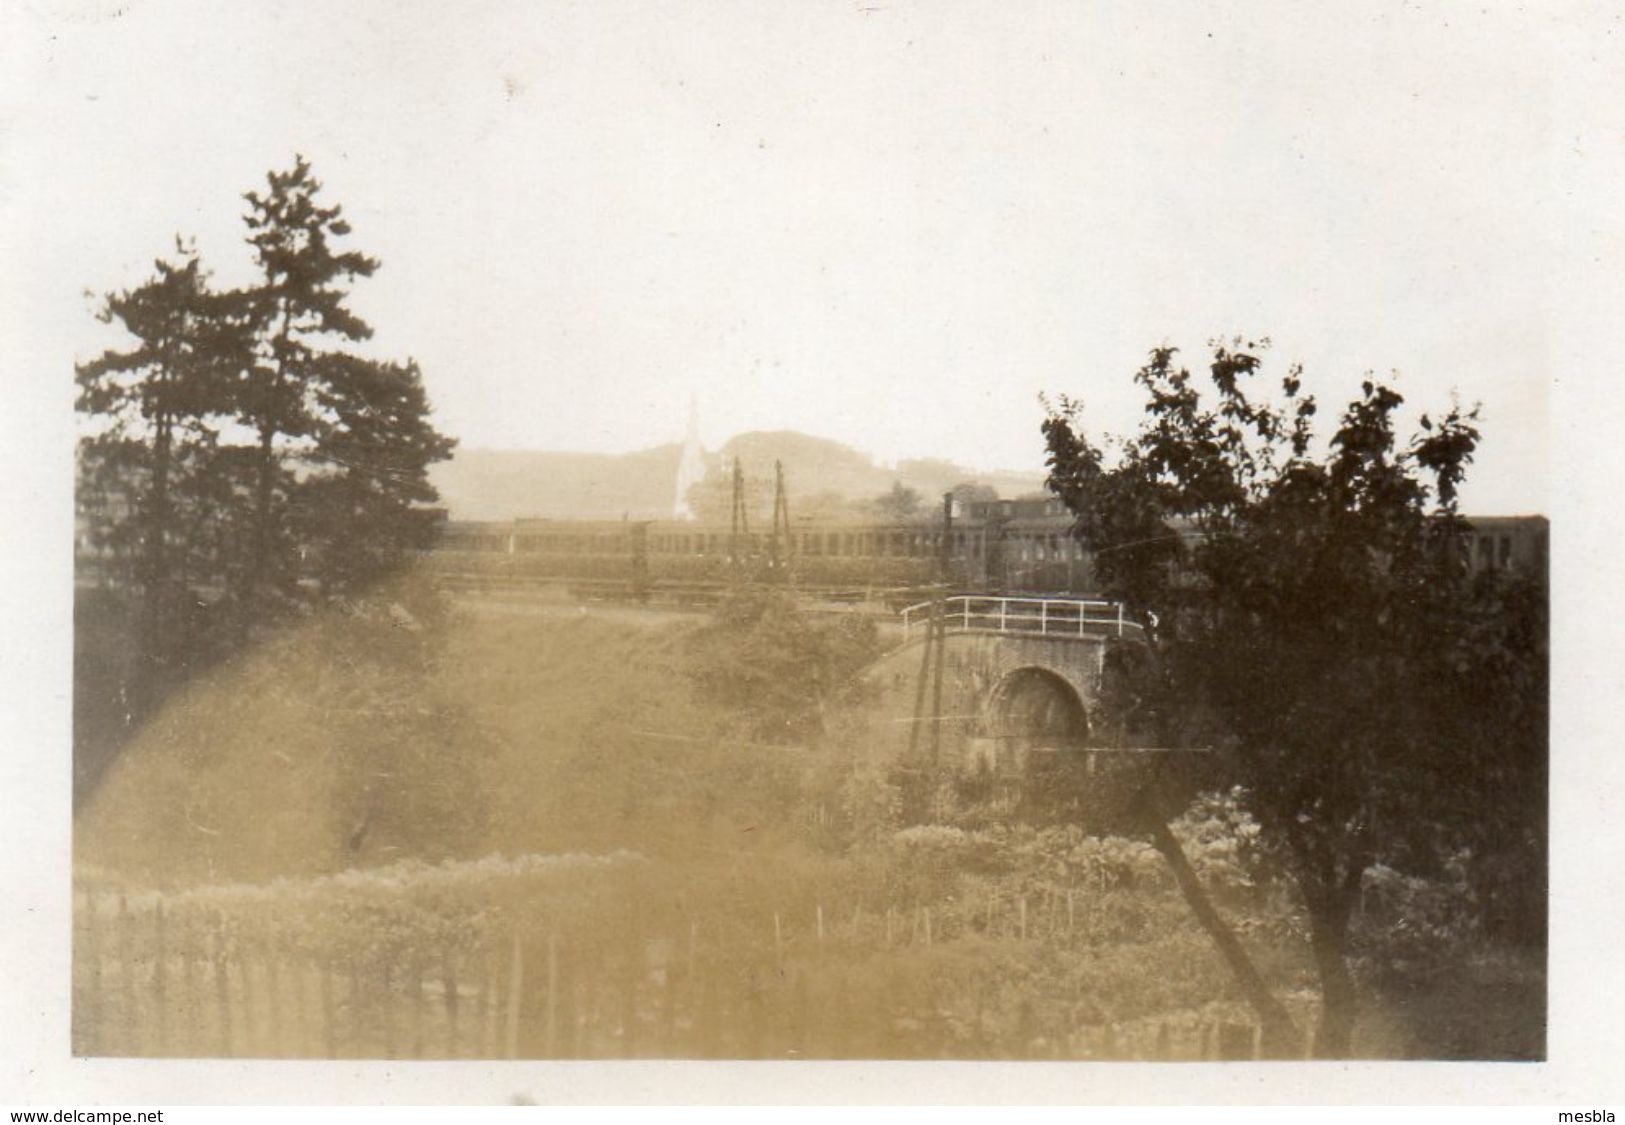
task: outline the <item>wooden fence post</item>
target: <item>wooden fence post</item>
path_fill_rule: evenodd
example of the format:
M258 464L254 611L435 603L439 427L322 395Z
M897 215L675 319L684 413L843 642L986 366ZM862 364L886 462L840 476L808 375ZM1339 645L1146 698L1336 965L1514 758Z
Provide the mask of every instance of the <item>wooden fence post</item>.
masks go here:
M578 953L567 976L569 983L567 990L571 1016L566 1047L573 1059L590 1056L596 1004L593 980L587 975L591 969L591 959L581 957Z
M848 972L844 964L838 964L835 969L834 1001L830 1008L830 1019L825 1022L826 1030L821 1043L821 1058L843 1058L852 1056L851 1007L851 994Z
M441 977L443 1006L446 1025L445 1040L445 1057L449 1059L461 1058L461 1047L459 1031L461 1000L455 953L448 948L442 951Z
M706 967L702 1001L703 1013L701 1024L701 1052L704 1057L714 1059L722 1057L722 1039L721 1000L715 964L708 963Z
M334 1004L332 992L332 966L330 957L321 956L319 966L319 987L321 1011L323 1046L326 1058L332 1059L338 1057Z
M636 1058L638 1034L639 1012L638 1004L641 976L645 969L644 960L645 951L636 928L629 926L624 964L621 1003L622 1053L625 1058Z
M269 1054L266 1048L267 1035L264 1014L259 1010L262 1005L260 981L255 979L256 962L259 951L258 943L246 938L240 945L240 954L237 959L241 984L241 999L240 1006L243 1017L243 1052L249 1056Z
M810 1026L813 1018L813 1010L808 1001L808 987L807 974L804 967L796 972L791 1004L793 1009L790 1028L792 1048L799 1059L809 1057L809 1050L812 1039Z
M313 989L319 989L320 981L314 956L308 958L290 950L296 986L294 997L294 1020L297 1036L292 1045L294 1056L301 1058L321 1058L323 1051L319 994L313 999Z
M523 958L519 932L516 926L512 936L511 946L505 1043L505 1058L512 1059L518 1058L518 1042L521 996L523 981Z
M395 1025L396 1015L394 967L387 959L381 966L380 1006L384 1044L384 1058L394 1059L399 1057L398 1048L395 1036Z
M153 950L152 955L154 967L153 989L155 1013L155 1032L156 1042L151 1053L162 1056L170 1053L167 983L167 949L163 906L161 898L154 901L153 916Z
M480 1035L480 1057L487 1059L497 1058L499 1053L496 1021L498 1008L496 993L498 985L497 953L493 943L489 940L483 943L482 972L479 1005Z
M764 1058L768 1055L762 1049L762 1036L765 1030L762 1009L762 983L756 973L756 969L752 969L750 978L746 983L746 989L744 1021L744 1033L746 1037L743 1058Z
M269 1057L280 1057L284 1056L283 1043L281 981L279 949L273 936L264 936L255 946L264 969L267 995L266 1014L266 1041L263 1052Z
M350 1037L349 1053L357 1057L368 1057L369 1053L367 1018L367 1006L364 995L364 974L358 955L352 954L348 961L348 971L349 983L348 994L350 1014L348 1029Z
M427 1002L424 983L424 959L419 951L414 950L409 956L408 976L407 980L409 1007L412 1019L409 1052L410 1058L419 1059L424 1058L425 1032L427 1021Z
M98 904L94 891L85 891L84 900L82 945L75 951L75 979L81 985L73 997L74 1052L82 1057L96 1054L103 1039L102 1027L105 1017Z
M667 962L662 982L659 1015L660 1025L659 1044L662 1055L669 1058L677 1058L679 1051L676 1033L676 995L678 990L679 964L676 957L676 944L674 940Z
M1230 1061L1251 1059L1256 1057L1254 1050L1254 1024L1238 1024L1226 1021L1218 1027L1219 1058Z
M140 993L136 978L137 964L133 947L131 922L126 895L120 894L118 901L118 925L117 944L125 1009L120 1022L123 1033L118 1053L129 1055L141 1055L140 1034Z
M190 1055L208 1054L201 1036L203 1017L206 1007L198 972L198 960L201 953L194 914L182 914L177 920L178 939L177 944L181 953L181 1012L184 1031L179 1038L182 1053Z
M559 985L558 962L558 941L556 932L549 932L547 946L547 980L545 1026L545 1049L547 1058L558 1058L558 993Z
M234 1044L232 1030L232 1007L230 1003L227 959L225 954L223 922L217 913L213 917L214 925L212 937L213 955L213 978L220 1033L220 1049L223 1056L230 1057L234 1054Z

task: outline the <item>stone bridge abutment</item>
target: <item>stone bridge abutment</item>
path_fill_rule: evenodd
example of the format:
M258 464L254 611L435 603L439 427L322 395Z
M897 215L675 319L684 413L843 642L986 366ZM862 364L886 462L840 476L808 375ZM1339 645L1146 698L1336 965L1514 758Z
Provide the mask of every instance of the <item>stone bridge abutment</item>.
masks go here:
M889 734L884 740L894 753L906 748L917 725L916 747L936 746L941 764L1006 771L1021 769L1030 751L1084 750L1098 697L1106 647L1113 640L1104 636L1056 637L1003 633L950 631L933 644L919 636L883 657L869 672Z
M868 673L876 698L865 730L877 760L958 778L960 797L1033 823L1067 823L1095 832L1121 832L1139 824L1139 803L1152 783L1166 796L1173 773L1184 773L1183 754L1131 743L1101 728L1102 683L1112 645L1143 643L1143 634L1114 603L1068 599L1007 598L996 595L962 595L905 610L903 643L874 664Z

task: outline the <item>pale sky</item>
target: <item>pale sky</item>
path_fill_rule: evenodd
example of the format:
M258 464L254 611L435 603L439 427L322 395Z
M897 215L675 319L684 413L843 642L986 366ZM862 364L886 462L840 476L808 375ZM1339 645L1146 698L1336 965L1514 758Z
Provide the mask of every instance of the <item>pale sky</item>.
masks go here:
M1040 468L1040 391L1082 396L1114 430L1137 421L1132 373L1153 344L1175 343L1195 362L1213 334L1270 335L1276 371L1299 359L1325 402L1353 394L1364 371L1391 372L1418 409L1442 409L1453 390L1486 409L1485 443L1465 496L1470 511L1547 510L1547 389L1554 377L1551 316L1562 252L1553 215L1563 137L1552 85L1564 65L1560 9L1407 4L890 3L252 3L73 0L13 6L1 193L26 221L7 220L12 249L34 265L9 297L42 341L29 361L55 378L108 341L82 293L137 284L178 233L195 237L221 282L246 278L239 196L301 151L354 223L353 244L384 261L353 302L376 326L379 353L421 361L441 427L469 446L620 451L681 439L691 392L709 445L745 429L794 428L842 440L884 460L934 455L985 468Z

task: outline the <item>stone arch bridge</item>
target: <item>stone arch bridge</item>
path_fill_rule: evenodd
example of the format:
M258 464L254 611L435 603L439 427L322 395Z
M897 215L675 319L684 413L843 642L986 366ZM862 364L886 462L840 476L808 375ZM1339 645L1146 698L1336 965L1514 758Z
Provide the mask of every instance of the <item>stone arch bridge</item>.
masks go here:
M1090 741L1108 645L1143 640L1143 630L1117 603L1086 599L961 595L909 607L902 615L902 643L877 662L868 673L880 699L880 711L893 732L886 740L895 748L910 745L934 756L939 763L1006 774L1024 773L1031 754L1073 751L1091 755L1108 751Z

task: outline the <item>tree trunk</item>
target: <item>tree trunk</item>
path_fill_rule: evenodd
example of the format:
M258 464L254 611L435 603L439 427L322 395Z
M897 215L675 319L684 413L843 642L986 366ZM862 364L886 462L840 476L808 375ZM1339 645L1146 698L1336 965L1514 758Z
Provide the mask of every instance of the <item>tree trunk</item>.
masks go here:
M242 630L245 635L250 622L261 617L264 608L268 563L272 547L271 520L276 464L274 445L280 414L278 396L284 382L286 361L282 357L291 337L291 310L284 299L280 304L280 324L272 345L273 364L258 427L258 470L252 557L249 562L247 590L243 612Z
M148 516L145 538L145 552L143 584L149 595L163 581L165 568L164 562L169 506L169 476L172 440L172 423L168 417L160 415L156 421L152 482L148 505Z
M1323 845L1318 851L1300 832L1288 832L1287 839L1299 866L1300 890L1309 919L1311 951L1321 983L1322 1003L1313 1043L1313 1056L1325 1059L1349 1057L1356 1014L1355 986L1347 963L1349 922L1372 856L1362 840L1343 850L1346 858L1340 866L1331 847Z
M1245 949L1217 911L1161 813L1148 806L1144 814L1153 844L1168 863L1192 912L1226 961L1260 1020L1262 1028L1262 1054L1268 1058L1291 1058L1300 1055L1301 1036L1285 1007L1275 999Z
M1349 1055L1356 1010L1354 986L1347 962L1347 910L1334 910L1332 918L1324 919L1311 915L1311 948L1321 982L1322 1006L1314 1037L1313 1051L1315 1058L1326 1059L1345 1058Z
M169 654L169 589L171 577L167 572L166 553L169 517L169 480L172 449L172 419L162 414L156 419L151 487L144 536L141 580L140 623L137 641L139 654L137 694L144 701L161 691L162 670Z
M248 622L259 617L264 597L268 553L271 547L270 526L275 464L273 452L274 433L269 424L261 427L259 438L259 458L252 556L249 561L247 592L243 608L245 633Z

